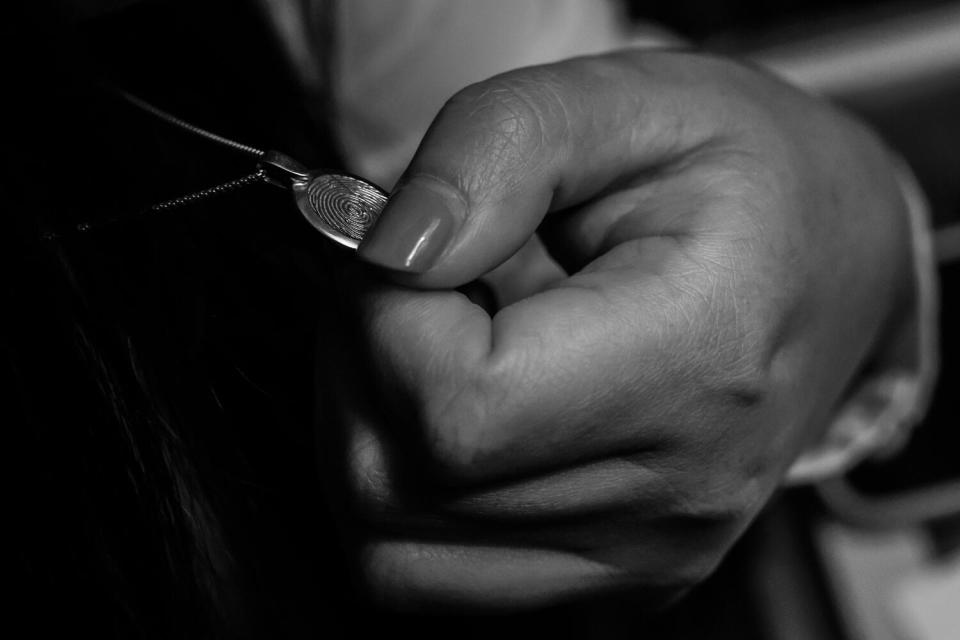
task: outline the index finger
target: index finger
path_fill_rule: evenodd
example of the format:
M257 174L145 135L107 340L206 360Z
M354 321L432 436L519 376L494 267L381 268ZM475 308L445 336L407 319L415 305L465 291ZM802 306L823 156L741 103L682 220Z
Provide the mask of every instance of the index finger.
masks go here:
M667 276L640 266L582 273L555 287L505 308L492 317L458 292L411 290L362 277L355 285L362 293L362 327L380 392L386 397L400 398L395 414L414 427L406 432L441 472L455 478L478 481L525 474L614 454L641 454L671 440L670 427L681 422L689 407L697 404L691 394L710 393L709 384L696 382L699 375L708 378L712 367L705 365L718 350L730 350L735 341L715 332L727 325L716 320L718 290L711 271L691 265L659 240L647 241L647 254L662 253ZM615 249L607 260L620 260ZM645 416L647 423L637 424L637 416Z

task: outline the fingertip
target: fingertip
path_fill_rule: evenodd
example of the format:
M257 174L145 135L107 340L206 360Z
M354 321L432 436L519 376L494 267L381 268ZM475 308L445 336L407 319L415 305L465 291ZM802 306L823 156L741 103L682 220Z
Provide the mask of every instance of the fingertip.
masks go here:
M385 210L358 248L358 255L367 262L402 273L422 274L436 266L453 243L466 215L466 202L458 190L442 181L428 176L417 176L404 182L391 197Z

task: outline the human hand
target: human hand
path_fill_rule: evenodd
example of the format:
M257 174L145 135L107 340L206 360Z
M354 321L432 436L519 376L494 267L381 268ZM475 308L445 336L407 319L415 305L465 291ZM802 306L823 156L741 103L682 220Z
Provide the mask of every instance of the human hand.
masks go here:
M358 252L365 260L393 269L390 282L369 268L353 268L342 284L356 307L355 323L342 326L324 368L333 400L323 406L343 427L333 432L343 485L338 491L362 577L379 598L396 606L526 607L629 588L656 601L675 596L707 576L766 501L804 445L818 438L844 390L903 312L911 295L908 227L888 154L867 130L825 104L758 71L723 59L677 52L623 52L510 72L470 87L451 99L435 120L382 217ZM485 276L501 300L494 316L453 288Z

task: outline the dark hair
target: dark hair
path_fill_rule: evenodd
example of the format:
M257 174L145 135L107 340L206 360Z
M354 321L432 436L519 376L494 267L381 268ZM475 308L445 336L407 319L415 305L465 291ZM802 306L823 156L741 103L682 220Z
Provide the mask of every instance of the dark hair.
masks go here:
M326 246L297 215L286 193L263 184L160 217L135 215L147 205L251 171L250 161L191 137L119 102L102 84L113 81L227 134L285 149L318 166L336 164L329 137L306 112L249 6L219 2L176 4L150 3L84 24L72 23L52 6L34 6L7 22L26 45L9 53L5 147L0 192L6 229L0 239L3 308L0 341L8 456L12 457L13 528L24 615L38 637L57 631L124 637L287 636L307 631L322 613L318 578L339 555L324 552L336 543L324 517L314 453L312 414L314 324L325 305ZM116 217L126 220L88 233L45 240L47 230Z

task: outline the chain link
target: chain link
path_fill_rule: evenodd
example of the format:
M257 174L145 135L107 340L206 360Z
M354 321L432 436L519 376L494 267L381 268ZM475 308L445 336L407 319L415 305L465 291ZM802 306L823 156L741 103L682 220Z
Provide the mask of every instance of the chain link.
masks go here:
M266 182L267 178L266 172L259 168L256 172L240 178L205 189L182 196L177 197L154 205L148 209L152 212L160 212L189 204L208 197L217 196L259 182Z
M115 93L124 100L142 110L170 124L229 148L253 156L260 161L266 154L263 150L220 136L183 120L141 99L118 88L114 88ZM254 184L268 181L268 174L264 168L258 168L254 173L208 188L164 201L138 211L139 215L169 211L211 197L218 196ZM126 220L128 215L95 222L83 222L68 229L52 230L43 233L43 237L51 240L76 232L85 232Z

